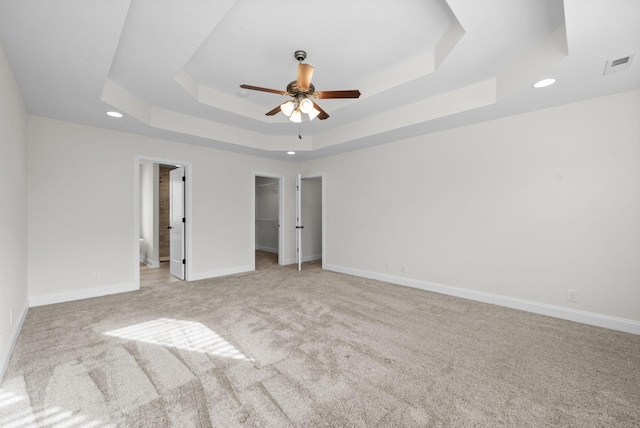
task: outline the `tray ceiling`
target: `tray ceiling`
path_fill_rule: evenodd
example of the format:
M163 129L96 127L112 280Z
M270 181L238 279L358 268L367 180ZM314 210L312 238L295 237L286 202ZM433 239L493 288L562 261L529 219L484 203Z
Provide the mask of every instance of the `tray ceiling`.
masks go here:
M633 0L606 1L556 0L405 0L401 2L361 0L316 2L295 0L252 1L98 0L0 0L0 39L30 114L238 152L291 161L307 160L420 135L640 87L639 66L632 63L625 72L604 74L606 62L634 54L640 50L640 3ZM309 53L305 62L314 66L313 84L318 90L359 89L363 95L358 100L321 100L317 101L332 117L294 125L282 114L268 117L264 114L287 99L274 94L240 90L241 83L283 90L296 76L297 62L292 52L301 49ZM546 76L557 79L556 85L538 91L530 85ZM104 114L110 109L124 113L123 119L113 119ZM296 150L296 157L287 156L286 150Z

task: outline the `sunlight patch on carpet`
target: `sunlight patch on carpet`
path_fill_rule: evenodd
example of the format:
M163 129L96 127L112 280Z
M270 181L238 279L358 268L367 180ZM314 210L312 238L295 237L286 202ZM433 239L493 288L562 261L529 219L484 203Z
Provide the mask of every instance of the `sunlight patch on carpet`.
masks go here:
M172 347L188 351L211 354L215 356L240 360L253 361L242 353L217 333L202 324L197 322L164 318L150 321L102 333L110 336L168 347Z
M110 427L115 425L107 424L98 420L93 420L85 415L58 407L41 407L38 409L31 409L25 410L23 406L19 409L13 408L16 404L27 400L27 397L5 389L0 389L0 426L4 428L24 428L36 426L40 426L64 428L79 428Z
M26 400L26 397L20 395L13 392L2 389L0 389L0 409L11 405L16 403L20 401Z

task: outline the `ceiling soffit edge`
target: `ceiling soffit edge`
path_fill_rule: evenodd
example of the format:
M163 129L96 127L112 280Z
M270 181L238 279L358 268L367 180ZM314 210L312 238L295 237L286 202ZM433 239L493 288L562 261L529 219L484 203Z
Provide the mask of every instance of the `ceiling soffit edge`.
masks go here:
M513 91L522 87L529 85L538 80L544 72L568 56L568 46L567 41L566 26L564 22L549 34L539 43L521 56L508 68L498 76L497 97L501 99Z
M152 106L147 103L108 78L101 94L101 100L126 114L151 127L155 128L232 144L260 150L265 150L272 140L269 136L259 133L249 131L212 121L165 109ZM307 140L304 144L310 147L311 141Z

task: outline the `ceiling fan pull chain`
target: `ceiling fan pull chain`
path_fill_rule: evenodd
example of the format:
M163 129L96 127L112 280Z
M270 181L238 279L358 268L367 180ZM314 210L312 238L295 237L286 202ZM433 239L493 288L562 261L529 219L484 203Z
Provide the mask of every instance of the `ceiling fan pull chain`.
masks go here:
M301 141L302 138L301 133L301 124L299 123L298 125L299 129L299 133L298 137Z

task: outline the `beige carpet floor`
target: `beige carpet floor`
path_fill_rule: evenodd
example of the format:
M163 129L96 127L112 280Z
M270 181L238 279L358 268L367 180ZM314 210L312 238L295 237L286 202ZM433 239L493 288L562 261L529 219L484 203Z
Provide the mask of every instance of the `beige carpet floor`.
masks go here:
M259 254L257 272L192 282L173 281L163 269L143 269L141 291L29 309L0 391L0 426L121 427L255 427L474 427L640 427L640 336L603 329L395 285L323 271L318 262L306 263L303 272L273 264L273 255Z

